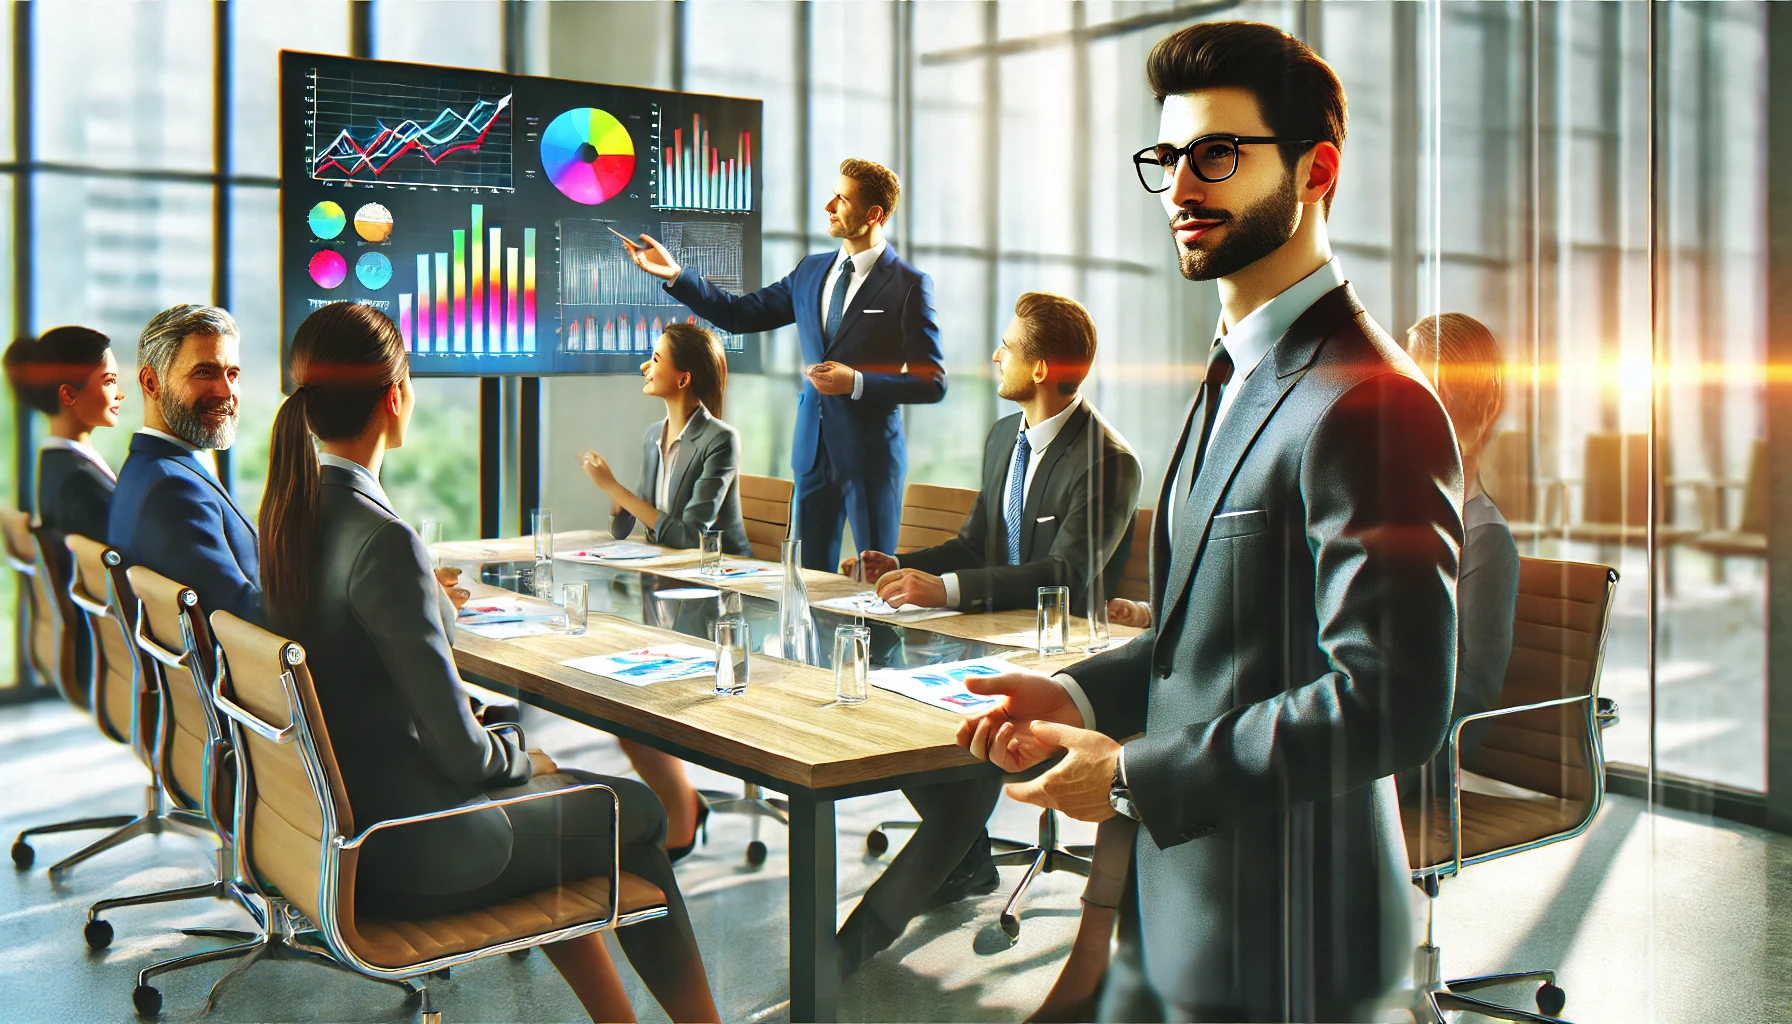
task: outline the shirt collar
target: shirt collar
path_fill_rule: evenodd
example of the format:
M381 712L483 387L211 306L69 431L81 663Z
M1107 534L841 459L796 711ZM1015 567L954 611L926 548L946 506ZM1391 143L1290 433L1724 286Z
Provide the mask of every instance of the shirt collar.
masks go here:
M1070 416L1083 401L1079 393L1063 410L1038 424L1025 429L1030 449L1035 453L1041 452L1051 444L1061 431Z
M89 461L115 480L116 475L104 458L90 444L54 435L44 437L41 448L59 448L73 452Z
M846 258L852 259L854 266L854 274L861 279L873 268L881 257L888 244L886 239L851 257L847 257L845 248L843 246L833 266L836 270Z
M1277 342L1309 308L1323 296L1343 284L1345 280L1336 257L1243 318L1229 332L1225 328L1223 314L1214 336L1223 341L1234 366L1233 380L1244 381Z
M669 418L662 422L662 451L669 451L671 447L681 442L699 428L699 419L707 415L706 408L700 405L691 413L679 434L668 441L664 438L669 427Z
M215 478L218 476L213 454L208 450L202 450L182 438L158 429L145 426L140 428L137 432L164 440L178 446L190 454L199 465Z
M325 452L318 452L320 465L330 466L344 470L356 475L369 487L382 503L390 507L391 503L376 477L365 467L351 460Z

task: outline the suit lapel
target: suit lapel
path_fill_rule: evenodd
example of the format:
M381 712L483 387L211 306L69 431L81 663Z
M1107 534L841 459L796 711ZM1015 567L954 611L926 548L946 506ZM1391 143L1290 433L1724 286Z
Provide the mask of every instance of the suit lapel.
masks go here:
M1178 474L1191 433L1192 427L1201 409L1202 391L1198 389L1185 414L1184 425L1172 455L1166 475L1161 485L1157 506L1158 513L1154 516L1151 540L1153 580L1151 590L1154 608L1160 609L1164 607L1162 599L1170 566L1170 519L1179 509L1176 494Z
M668 497L671 502L682 504L679 497L684 494L689 478L697 463L697 455L703 446L710 424L710 419L705 409L700 405L693 413L691 422L687 427L684 439L679 444L679 449L670 470L672 475L668 489Z
M1059 463L1082 443L1082 434L1090 417L1088 404L1085 400L1068 418L1058 435L1049 445L1033 477L1033 486L1027 490L1020 524L1020 562L1031 561L1033 539L1037 523L1039 504Z
M151 435L139 433L133 438L131 449L166 458L185 459L193 472L219 495L224 503L252 536L257 536L255 525L251 523L223 487L221 482L198 460L195 453ZM146 447L139 448L139 441L149 442Z
M847 335L863 309L868 308L873 300L881 302L883 293L896 276L888 270L897 258L893 246L886 243L884 250L851 300L844 311L839 329L826 347L831 351Z
M1023 413L1015 416L990 440L984 468L985 493L995 499L986 502L986 546L985 557L987 562L1000 556L999 560L989 563L995 565L1006 564L1006 529L1004 519L1006 474L1024 417Z

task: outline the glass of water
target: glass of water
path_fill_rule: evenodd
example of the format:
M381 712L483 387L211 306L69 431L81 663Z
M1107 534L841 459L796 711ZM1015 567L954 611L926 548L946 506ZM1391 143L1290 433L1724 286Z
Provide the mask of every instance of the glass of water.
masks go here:
M428 553L430 563L432 570L439 570L442 564L439 549L443 538L442 523L437 521L423 520L419 527L419 536Z
M722 535L720 530L703 530L700 534L700 574L706 576L715 576L721 572L722 547Z
M868 696L869 646L870 630L863 626L839 626L835 628L834 661L836 684L836 702L842 704L857 704L865 701Z
M1041 656L1065 654L1068 648L1069 587L1042 587L1038 589L1037 624L1037 651Z
M564 584L561 589L562 605L564 613L564 632L570 635L582 635L587 631L589 588L586 582Z
M552 601L554 594L554 567L553 563L554 547L553 517L551 510L543 508L532 511L532 522L534 546L534 568L532 576L532 593L539 599Z
M714 693L719 696L738 696L746 693L749 680L750 633L747 622L741 618L723 618L716 621L714 629L715 657L715 680Z

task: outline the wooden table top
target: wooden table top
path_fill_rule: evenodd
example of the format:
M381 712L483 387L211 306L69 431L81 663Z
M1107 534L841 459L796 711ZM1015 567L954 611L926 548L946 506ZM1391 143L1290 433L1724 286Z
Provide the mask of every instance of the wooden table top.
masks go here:
M454 647L459 667L581 711L801 787L827 789L977 763L954 742L960 716L875 687L868 701L852 707L831 706L835 688L832 671L755 654L747 693L737 697L715 696L708 677L636 686L561 665L569 659L620 652L654 644L680 643L703 647L704 641L608 615L593 614L583 636L549 635L496 641L458 630ZM1008 659L1021 667L1050 674L1080 659L1081 652L1045 659L1030 651L1016 651ZM506 592L468 580L477 599ZM451 561L459 551L444 551Z

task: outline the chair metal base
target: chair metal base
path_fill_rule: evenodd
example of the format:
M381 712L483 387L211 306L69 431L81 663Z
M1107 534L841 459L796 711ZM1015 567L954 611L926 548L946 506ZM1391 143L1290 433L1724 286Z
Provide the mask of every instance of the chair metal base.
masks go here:
M255 920L258 929L266 931L267 916L258 900L230 874L230 850L219 849L214 852L217 860L217 875L212 882L101 900L90 906L84 933L91 948L100 949L108 945L113 937L113 927L100 916L105 911L121 907L139 906L204 898L229 900L237 904ZM188 935L250 940L257 932L202 928L182 930Z
M1418 997L1413 1011L1418 1024L1454 1024L1459 1013L1465 1012L1501 1020L1539 1024L1570 1024L1565 1019L1542 1012L1546 1008L1559 1015L1566 997L1556 985L1554 971L1535 971L1479 976L1443 981L1440 972L1441 950L1428 942L1417 949L1414 975L1418 982ZM1536 994L1538 1010L1534 1011L1505 1006L1463 994L1486 987L1533 979L1543 980Z
M1031 845L1017 841L992 837L993 862L998 866L1025 865L1027 869L1001 913L1000 926L1011 944L1019 939L1020 928L1018 908L1032 882L1039 874L1065 870L1086 877L1090 874L1093 846L1060 846L1058 818L1055 811L1047 809L1041 812L1037 842Z
M51 884L60 884L77 864L139 836L168 832L184 834L207 841L216 840L204 815L182 810L166 810L158 787L145 786L144 809L140 814L89 818L26 829L19 834L12 848L12 854L16 867L28 869L35 859L35 852L27 841L34 836L108 827L112 831L62 859L47 869Z
M760 839L761 818L770 818L789 827L789 801L780 797L763 797L761 786L746 782L741 796L737 797L730 793L719 791L702 791L703 796L708 800L711 813L732 813L745 814L751 817L752 838L747 847L747 859L754 867L763 864L768 857L768 849Z

